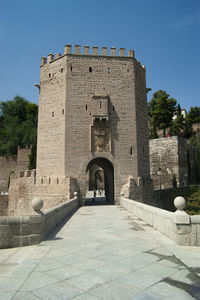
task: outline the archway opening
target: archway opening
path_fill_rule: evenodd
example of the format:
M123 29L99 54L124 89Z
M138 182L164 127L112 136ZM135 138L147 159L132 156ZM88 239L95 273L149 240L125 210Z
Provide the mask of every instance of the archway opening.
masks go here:
M104 158L95 158L89 162L86 172L87 172L87 189L85 205L96 205L103 204L101 205L110 204L114 204L114 169L112 163L108 160Z

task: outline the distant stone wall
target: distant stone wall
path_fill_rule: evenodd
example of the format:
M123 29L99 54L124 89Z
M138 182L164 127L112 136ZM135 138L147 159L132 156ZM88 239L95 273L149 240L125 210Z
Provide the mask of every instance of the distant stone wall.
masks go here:
M188 159L188 149L185 138L174 136L172 137L162 138L150 140L149 144L150 146L150 168L151 176L153 180L155 190L172 188L174 183L173 184L174 175L178 187L183 187L187 185L189 180Z
M29 156L31 152L31 149L29 148L22 148L18 147L18 154L13 156L8 157L4 156L0 156L0 193L3 192L7 192L8 190L8 183L9 177L11 173L12 172L24 170L27 170L29 162Z
M0 156L0 193L8 191L8 182L9 176L11 172L16 170L17 161L17 157L16 156L8 157L4 156Z
M128 179L127 183L122 187L122 192L126 198L150 204L153 202L153 186L152 179L151 179L148 177L138 177L136 181L132 176L129 176Z
M38 177L36 182L36 173L35 169L30 171L21 171L11 175L10 185L9 192L9 200L8 215L12 216L29 215L32 210L31 203L33 198L38 197L42 199L44 203L44 210L49 209L55 206L55 205L59 205L66 201L72 197L74 192L78 190L77 182L74 178L56 177Z
M8 210L8 195L0 195L0 216L7 216Z
M193 131L197 132L195 131L200 130L200 122L196 122L198 123L193 123L192 126Z
M28 169L29 161L29 156L31 153L31 148L22 148L18 147L17 163L16 170L17 171L24 171Z

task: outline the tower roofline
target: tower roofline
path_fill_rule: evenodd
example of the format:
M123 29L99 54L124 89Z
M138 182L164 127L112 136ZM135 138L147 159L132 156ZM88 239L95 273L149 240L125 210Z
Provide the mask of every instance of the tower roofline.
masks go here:
M117 56L116 47L111 47L110 50L110 55L108 55L108 48L103 46L101 49L101 54L99 54L99 47L95 46L92 47L92 55L90 52L89 54L90 46L87 45L83 46L83 53L81 53L81 45L74 45L74 51L72 51L72 45L68 44L64 46L64 53L62 56L59 52L55 57L52 53L48 54L47 58L42 56L41 61L41 67L48 63L51 63L66 56L72 56L93 57L101 57L105 58L105 57L109 58L113 58L114 57L120 59L118 58L123 58L131 59L129 58L135 59L135 55L134 50L129 49L128 51L128 55L125 54L125 48L119 48L119 52ZM135 60L137 61L139 65L141 65L139 61ZM143 69L145 69L145 66L142 66Z

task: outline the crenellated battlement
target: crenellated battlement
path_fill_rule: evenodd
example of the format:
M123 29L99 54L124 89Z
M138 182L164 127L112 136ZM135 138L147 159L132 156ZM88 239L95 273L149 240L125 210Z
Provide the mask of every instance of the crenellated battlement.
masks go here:
M41 61L41 66L43 66L63 57L63 56L68 55L76 55L87 56L114 57L123 57L134 58L135 56L134 50L128 50L128 55L126 55L125 50L125 48L119 48L118 54L115 47L111 47L109 50L106 46L101 48L101 54L99 48L100 47L95 46L91 47L92 53L90 53L90 46L87 45L83 46L83 51L81 51L81 45L74 45L74 49L72 49L72 45L65 45L64 48L64 54L62 55L59 53L54 56L52 53L48 54L47 58L42 56ZM138 63L140 64L139 60ZM141 67L145 68L144 66Z

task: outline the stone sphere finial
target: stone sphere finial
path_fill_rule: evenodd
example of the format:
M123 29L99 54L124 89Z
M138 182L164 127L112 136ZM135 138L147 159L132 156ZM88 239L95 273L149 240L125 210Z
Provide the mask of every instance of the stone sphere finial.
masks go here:
M184 198L180 196L179 196L175 198L174 201L174 206L178 209L176 210L182 211L183 211L183 210L186 206L186 202L185 198Z
M36 211L42 210L41 209L43 206L43 201L39 198L34 198L32 201L32 208Z
M74 192L74 197L78 198L76 197L78 197L78 192Z

